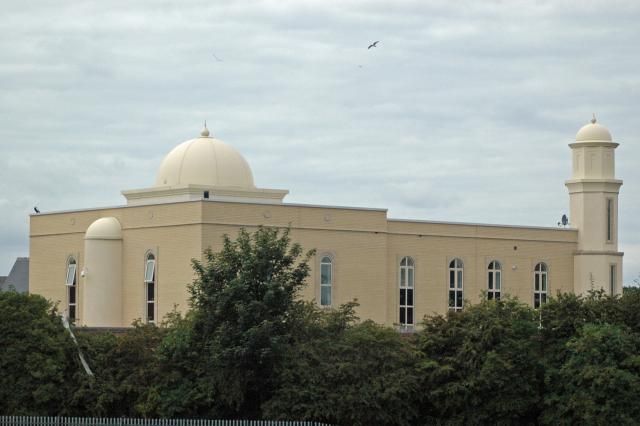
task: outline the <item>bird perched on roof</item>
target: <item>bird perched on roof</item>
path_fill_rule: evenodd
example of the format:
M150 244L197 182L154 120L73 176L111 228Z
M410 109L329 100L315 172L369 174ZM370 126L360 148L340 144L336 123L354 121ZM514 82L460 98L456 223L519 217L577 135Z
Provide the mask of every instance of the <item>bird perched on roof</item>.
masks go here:
M34 206L34 212L37 214L41 213L40 212L40 210L36 207L38 206Z
M373 47L377 47L377 43L379 43L379 41L376 41L374 42L368 46L368 49L371 49Z

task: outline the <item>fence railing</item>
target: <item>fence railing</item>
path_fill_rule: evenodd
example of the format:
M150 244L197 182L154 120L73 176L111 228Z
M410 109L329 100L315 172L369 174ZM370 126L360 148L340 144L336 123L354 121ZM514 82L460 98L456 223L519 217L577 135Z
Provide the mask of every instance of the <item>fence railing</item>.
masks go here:
M93 418L71 417L43 417L21 416L0 416L0 426L331 426L326 424L318 422L298 421L276 421L254 420L223 420L201 419L152 419L130 418Z

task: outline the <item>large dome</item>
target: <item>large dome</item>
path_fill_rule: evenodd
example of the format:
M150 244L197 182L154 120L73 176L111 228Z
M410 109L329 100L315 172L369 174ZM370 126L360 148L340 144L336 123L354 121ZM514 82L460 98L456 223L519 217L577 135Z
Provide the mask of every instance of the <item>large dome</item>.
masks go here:
M576 137L576 142L612 142L612 136L607 128L597 123L595 116L594 116L590 123L585 125L577 132Z
M209 132L205 126L200 137L187 141L177 146L163 159L157 175L156 182L156 187L167 186L198 185L248 189L255 189L252 172L248 163L239 152L225 143L209 136Z

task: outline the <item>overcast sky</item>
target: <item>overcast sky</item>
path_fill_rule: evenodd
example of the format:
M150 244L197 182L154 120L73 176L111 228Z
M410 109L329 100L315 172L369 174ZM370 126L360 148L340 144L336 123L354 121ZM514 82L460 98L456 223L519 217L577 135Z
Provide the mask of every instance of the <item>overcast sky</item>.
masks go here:
M28 216L36 204L43 212L125 204L120 190L153 186L160 160L177 144L198 135L205 118L214 136L236 147L249 160L258 187L290 189L287 202L389 208L389 217L502 224L554 226L568 209L568 194L563 182L570 176L570 142L594 112L617 140L617 176L625 181L620 194L620 249L625 252L624 282L631 283L640 273L640 118L640 1L475 1L297 1L45 1L3 1L0 26L0 275L6 275L17 256L28 256ZM374 40L381 40L376 48L366 48Z

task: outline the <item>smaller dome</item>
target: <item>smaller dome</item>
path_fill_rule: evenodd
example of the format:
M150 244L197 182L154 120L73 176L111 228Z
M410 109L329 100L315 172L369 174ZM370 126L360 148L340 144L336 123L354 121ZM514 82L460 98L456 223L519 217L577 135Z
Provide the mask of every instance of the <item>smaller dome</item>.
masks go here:
M576 137L576 142L612 142L612 136L607 128L597 123L595 116L590 123L585 125L577 132Z
M119 221L114 217L105 217L96 220L89 226L85 234L85 239L110 240L116 240L122 238L121 226Z

